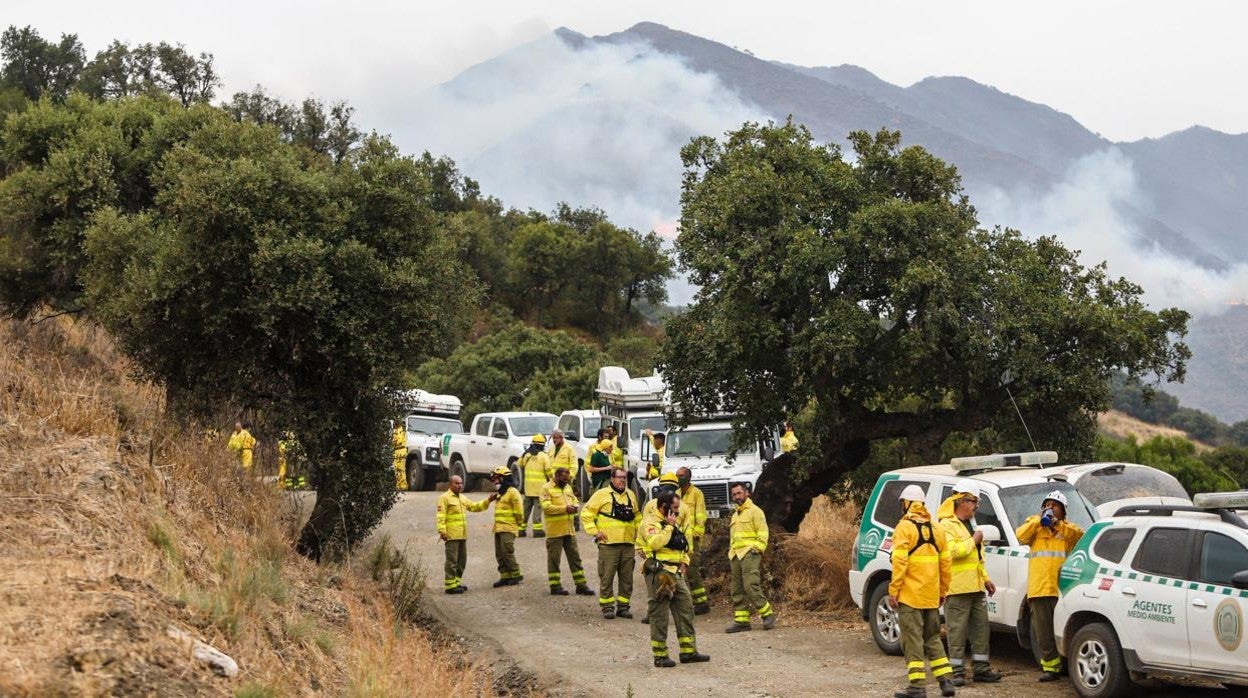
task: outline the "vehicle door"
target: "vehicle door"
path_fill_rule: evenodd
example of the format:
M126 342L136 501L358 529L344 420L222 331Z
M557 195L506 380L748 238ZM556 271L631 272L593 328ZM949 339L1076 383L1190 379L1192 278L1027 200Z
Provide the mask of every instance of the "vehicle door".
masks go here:
M1248 550L1242 542L1224 533L1212 530L1199 531L1199 560L1194 584L1188 585L1186 612L1193 668L1232 673L1241 676L1248 675L1248 645L1243 644L1244 628L1244 614L1248 607L1248 603L1231 584L1231 578L1234 574L1248 569Z
M495 417L491 432L491 437L486 442L487 449L484 455L485 459L477 463L476 467L484 471L490 470L501 465L505 465L511 457L518 457L522 454L519 448L512 449L509 441L510 433L507 419L503 417Z
M580 441L582 437L582 431L580 427L580 417L577 415L563 415L559 420L557 428L564 433L565 440L574 444Z
M469 439L467 458L470 465L475 467L486 458L487 446L491 441L491 434L494 418L490 416L482 416L478 421L473 433Z
M1186 587L1192 571L1193 549L1197 532L1185 527L1154 527L1147 531L1138 545L1131 562L1131 572L1113 582L1110 591L1110 605L1114 607L1117 630L1124 640L1123 645L1135 650L1141 660L1149 664L1187 667L1191 665L1188 641Z

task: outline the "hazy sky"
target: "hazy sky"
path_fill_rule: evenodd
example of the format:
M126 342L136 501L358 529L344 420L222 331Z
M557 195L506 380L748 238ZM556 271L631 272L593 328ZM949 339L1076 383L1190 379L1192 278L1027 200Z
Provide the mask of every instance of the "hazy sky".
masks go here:
M260 82L287 99L313 94L329 100L344 98L359 107L358 119L367 128L370 108L383 110L391 90L416 90L448 79L460 70L562 25L587 34L611 33L647 19L750 51L759 57L806 65L857 64L889 81L906 86L928 75L962 75L1069 113L1086 126L1115 141L1154 137L1198 123L1230 133L1248 132L1248 43L1241 35L1248 24L1248 3L1223 0L1186 3L1118 0L1022 2L858 0L854 2L679 2L558 0L545 2L469 1L431 3L311 0L275 2L94 2L46 0L40 3L7 1L3 19L6 24L33 25L47 38L76 31L92 55L114 37L132 42L169 40L214 53L225 82L224 95Z

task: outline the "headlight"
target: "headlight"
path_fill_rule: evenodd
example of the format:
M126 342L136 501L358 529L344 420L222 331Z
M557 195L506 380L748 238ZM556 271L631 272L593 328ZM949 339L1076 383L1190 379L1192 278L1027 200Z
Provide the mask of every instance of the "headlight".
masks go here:
M440 448L435 446L433 447L426 447L426 460L433 461L437 461L440 457Z

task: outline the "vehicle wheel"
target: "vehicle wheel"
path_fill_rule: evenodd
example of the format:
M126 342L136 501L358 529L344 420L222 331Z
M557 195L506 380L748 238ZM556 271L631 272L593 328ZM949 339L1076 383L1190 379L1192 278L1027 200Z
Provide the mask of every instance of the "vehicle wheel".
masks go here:
M464 484L464 491L471 491L472 482L473 478L469 474L463 461L459 458L456 458L451 461L448 478L449 482L450 477L459 476L462 480Z
M1093 623L1084 626L1075 633L1071 641L1068 656L1071 680L1077 693L1084 698L1106 698L1122 695L1130 685L1130 677L1123 658L1120 642L1112 628L1104 623Z
M592 493L591 481L588 473L584 466L584 463L578 459L579 466L576 487L577 497L584 503Z
M887 603L888 593L888 582L880 582L872 590L868 600L869 618L869 623L873 638L879 648L887 655L898 656L902 655L900 622L897 610L890 608Z
M629 486L633 491L637 498L640 507L644 507L649 498L648 493L637 478L633 472L628 473Z
M425 470L421 465L418 458L409 457L406 463L406 473L408 488L409 491L423 491L426 487L427 474Z
M511 473L513 481L518 489L523 493L523 475L522 471L518 465L518 459L512 458L508 461L507 466Z

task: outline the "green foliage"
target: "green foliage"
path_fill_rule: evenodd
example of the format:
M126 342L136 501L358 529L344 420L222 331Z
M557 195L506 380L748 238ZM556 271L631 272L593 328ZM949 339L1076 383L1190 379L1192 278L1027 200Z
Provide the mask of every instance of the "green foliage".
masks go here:
M795 528L814 497L869 458L873 441L900 438L921 460L936 461L948 434L993 429L998 440L1030 448L1009 396L1015 398L1038 446L1072 454L1091 453L1093 415L1108 406L1108 378L1119 369L1132 376L1181 377L1190 351L1174 339L1184 334L1188 314L1176 309L1148 311L1135 283L1108 278L1103 265L1088 268L1052 237L1029 241L1013 230L981 231L954 169L918 147L901 148L899 133L851 133L856 158L848 163L836 147L815 144L806 128L790 123L764 126L748 124L719 141L697 138L682 150L685 171L678 257L700 289L688 311L670 321L660 360L674 400L694 411L709 412L723 404L740 413L742 426L760 434L814 401L813 435L802 444L820 452L820 461L801 486L792 486L788 473L765 471L758 495L786 527Z
M426 587L424 574L419 565L408 560L406 554L394 547L389 534L383 534L368 556L366 563L372 578L380 584L383 591L390 600L396 616L400 621L411 623L419 620L422 614L422 598Z
M1248 448L1237 446L1223 446L1201 454L1201 459L1214 471L1235 481L1240 488L1248 488Z
M1181 406L1178 399L1162 391L1143 386L1138 381L1130 380L1120 374L1114 376L1111 385L1113 396L1113 408L1148 423L1165 425L1185 431L1190 437L1207 444L1248 446L1248 421L1242 421L1228 426L1209 413Z
M19 29L11 24L0 37L0 57L4 64L0 72L0 82L4 87L16 89L28 99L36 100L45 95L56 100L64 100L77 81L85 63L85 51L75 34L62 34L60 42L54 43L45 40L30 26Z
M1195 445L1189 440L1179 437L1156 436L1141 444L1133 437L1120 441L1103 437L1097 437L1095 460L1136 463L1152 466L1173 475L1190 494L1239 489L1233 478L1197 455Z
M272 126L278 130L285 141L306 148L311 152L331 158L336 163L341 162L361 142L363 135L351 121L355 109L342 101L334 102L327 108L319 99L307 98L297 105L287 104L267 94L262 87L257 86L250 92L238 92L223 108L237 121Z
M594 347L561 330L541 330L516 322L473 343L462 345L444 359L434 359L421 366L410 379L412 383L432 392L455 394L464 402L463 415L466 422L481 412L513 410L519 408L555 412L588 406L592 403L598 368L609 360Z

